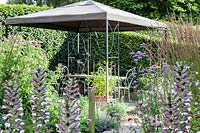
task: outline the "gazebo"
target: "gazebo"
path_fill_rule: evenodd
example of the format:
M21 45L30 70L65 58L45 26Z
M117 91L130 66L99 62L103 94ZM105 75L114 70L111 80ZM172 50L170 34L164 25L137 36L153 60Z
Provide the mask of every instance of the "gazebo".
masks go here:
M86 0L88 1L79 2L61 7L56 8L22 16L11 18L6 19L6 25L31 27L40 28L53 29L66 31L70 31L78 33L77 36L77 44L79 48L79 33L94 32L106 32L105 44L106 48L105 54L106 58L106 96L108 102L108 83L109 85L108 79L109 71L108 73L109 63L109 59L114 58L119 59L119 54L112 58L109 54L109 37L108 39L109 32L118 32L125 31L133 31L138 30L151 29L166 28L165 24L146 18L127 12L108 6L102 4L91 0ZM119 35L118 37L118 51L119 49ZM119 75L119 68L118 70L118 77ZM90 69L87 73L89 74ZM79 54L79 49L78 52Z

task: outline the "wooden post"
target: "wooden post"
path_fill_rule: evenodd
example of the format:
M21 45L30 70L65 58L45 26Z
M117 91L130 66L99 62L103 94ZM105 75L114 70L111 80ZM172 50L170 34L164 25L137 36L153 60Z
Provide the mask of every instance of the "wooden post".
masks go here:
M92 122L89 122L89 133L95 133L95 93L90 91L90 89L88 94L89 100L89 120Z

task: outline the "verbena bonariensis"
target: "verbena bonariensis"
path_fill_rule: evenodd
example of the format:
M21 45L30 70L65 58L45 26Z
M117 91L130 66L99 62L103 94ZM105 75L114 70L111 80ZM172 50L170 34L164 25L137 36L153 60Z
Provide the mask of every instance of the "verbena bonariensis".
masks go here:
M145 51L144 53L143 50L144 50L146 45L144 43L142 44L141 45L142 51L132 52L129 53L129 54L133 61L134 65L134 66L131 71L131 75L127 75L130 76L127 78L131 78L132 83L131 84L131 88L136 89L137 89L139 85L138 81L140 77L144 75L146 73L146 69L144 69L140 70L141 65L140 62L146 58L147 57L148 57Z
M145 68L140 62L145 59L146 60L148 60L148 54L145 52L137 51L139 52L134 52L130 53L131 56L135 65L132 70L132 80L131 87L135 89L138 89L137 92L139 93L138 97L141 98L141 101L139 101L138 105L138 115L141 117L142 121L142 128L143 128L145 132L154 131L158 131L158 128L161 126L159 105L158 98L158 90L157 92L159 85L158 87L159 82L158 71L160 70L160 66L154 65L148 68ZM140 78L142 78L142 77L147 80L148 87L148 90L146 90L147 88L141 89L139 89L139 84ZM145 44L141 44L141 47L146 51L146 46ZM147 87L146 84L145 87Z
M49 121L49 116L50 114L48 110L49 103L47 95L47 86L45 82L46 82L46 73L44 69L42 68L38 68L37 70L36 68L35 74L34 72L32 83L33 81L33 86L31 102L32 106L32 121L34 125L35 129L35 132L50 132L50 130L48 130L48 126L50 122Z
M56 125L60 133L80 133L80 130L78 129L79 123L78 118L80 114L80 110L78 104L77 106L77 102L80 100L78 98L80 94L79 95L79 90L77 81L74 79L70 79L69 77L68 81L65 77L64 79L63 83L63 87L61 88L63 92L63 99L61 105L62 105L61 112L62 113L60 119L60 124L58 124Z
M20 91L18 85L14 81L10 81L4 84L5 94L5 100L4 98L5 105L3 105L2 109L6 109L5 110L7 114L3 114L3 118L5 122L5 130L0 131L2 133L13 133L15 132L24 133L24 131L23 127L24 123L22 119L20 118L23 116L22 101L20 97Z
M164 118L163 122L164 126L162 132L163 133L173 132L182 133L187 133L189 132L191 127L189 121L191 117L190 112L191 108L190 103L192 96L191 92L189 90L191 86L191 80L189 72L190 68L190 67L181 62L179 62L178 61L174 67L173 73L174 71L173 84L171 90L165 98L162 98L163 106L163 112Z
M144 77L147 81L146 86L138 91L140 96L140 100L138 103L138 112L137 112L140 117L142 121L142 127L145 133L146 132L158 132L162 124L160 114L160 105L158 100L159 94L160 84L159 86L160 79L158 72L159 70L156 65L154 65L147 69L143 69Z

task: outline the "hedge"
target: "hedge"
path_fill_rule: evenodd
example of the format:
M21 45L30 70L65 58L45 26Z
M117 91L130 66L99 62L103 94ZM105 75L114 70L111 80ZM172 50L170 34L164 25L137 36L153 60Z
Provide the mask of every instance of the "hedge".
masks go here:
M64 41L65 37L65 32L58 31L54 30L41 29L35 28L31 28L15 26L16 27L8 26L9 34L11 34L14 32L20 34L27 40L32 40L41 41L42 43L42 47L46 52L46 54L49 60L51 60L55 57L54 56L59 50L61 46ZM2 23L2 25L0 29L1 30L0 35L2 36L1 38L5 37L5 28L4 23L5 25L5 19L8 18L17 16L24 15L32 13L49 9L49 7L45 6L39 7L41 6L37 6L31 5L33 6L25 5L21 5L19 4L15 5L11 5L5 4L7 5L0 5L0 11Z
M10 26L8 27L10 35L14 30L15 33L22 34L25 39L28 40L32 40L41 41L42 43L42 47L46 52L47 57L50 61L49 68L54 70L58 63L63 63L61 64L67 65L67 32L63 32L61 31L31 28L21 27L22 28L16 27L12 27ZM135 51L139 49L139 44L140 44L149 40L149 36L146 33L142 32L123 32L125 33L120 33L120 71L121 75L125 75L126 71L132 67L132 62L129 56L130 51ZM4 24L5 18L7 18L22 15L36 12L49 9L49 8L45 6L41 7L37 6L19 5L0 5L0 11L2 22L1 30L0 35L5 38L5 28ZM101 54L96 52L93 56L95 60L95 64L99 62L101 62L105 61L105 53L101 53ZM105 50L105 40L104 38L105 34L100 34L102 38L100 39L101 41L101 49ZM96 45L91 46L95 49L97 49Z

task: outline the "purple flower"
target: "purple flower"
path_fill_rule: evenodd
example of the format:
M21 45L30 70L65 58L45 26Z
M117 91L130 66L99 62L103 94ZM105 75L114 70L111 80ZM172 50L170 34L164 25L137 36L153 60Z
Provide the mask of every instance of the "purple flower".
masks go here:
M131 52L129 53L135 64L139 64L137 63L144 58L145 56L146 58L146 54L140 51L135 52L137 53L133 52Z

